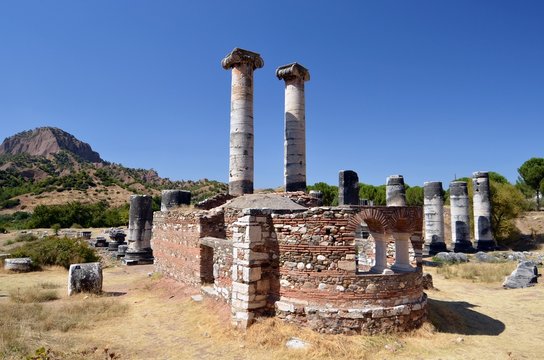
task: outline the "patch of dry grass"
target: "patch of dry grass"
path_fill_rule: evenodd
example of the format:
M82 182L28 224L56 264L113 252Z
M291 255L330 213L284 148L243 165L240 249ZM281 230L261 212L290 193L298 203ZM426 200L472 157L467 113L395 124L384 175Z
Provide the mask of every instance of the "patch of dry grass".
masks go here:
M437 274L444 276L445 279L449 279L456 278L470 280L473 282L488 283L496 283L504 281L505 276L510 275L512 271L516 268L517 264L514 262L488 263L480 263L468 262L470 263L452 264L445 264L436 270Z
M128 305L120 303L111 298L92 297L75 299L69 302L60 304L49 304L37 303L41 298L32 302L32 296L25 291L24 301L6 302L0 303L0 352L1 358L19 358L38 346L37 338L41 338L45 333L57 331L66 332L75 329L83 329L93 326L96 322L121 316L127 313Z
M57 300L59 297L56 290L49 289L45 289L35 286L37 287L12 289L9 293L10 300L16 303L39 303Z

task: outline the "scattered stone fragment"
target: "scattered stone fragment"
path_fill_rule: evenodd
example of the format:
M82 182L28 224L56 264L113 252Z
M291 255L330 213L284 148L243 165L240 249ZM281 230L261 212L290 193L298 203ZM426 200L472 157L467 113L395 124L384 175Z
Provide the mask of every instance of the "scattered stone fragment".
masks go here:
M433 283L433 279L431 274L429 273L424 273L422 279L422 284L424 289L427 290L434 289Z
M299 338L293 337L294 338L290 338L286 343L285 346L290 349L305 349L309 347L311 345Z
M433 257L437 260L448 263L462 263L467 262L469 261L467 255L463 253L456 253L440 252Z
M21 272L28 272L32 270L32 260L29 258L8 258L4 260L4 268L5 270Z
M536 266L534 262L530 261L523 261L518 264L516 269L506 278L502 286L507 289L523 288L533 286L537 283L538 271Z
M98 261L93 263L75 264L70 265L68 280L68 295L70 296L76 293L85 292L99 294L102 290L102 284L103 280L101 264Z
M200 294L196 294L198 295L192 295L191 298L194 302L199 302L203 301L203 296Z
M475 254L475 259L479 262L490 263L494 263L499 262L499 259L495 256L488 254L484 252L481 251Z

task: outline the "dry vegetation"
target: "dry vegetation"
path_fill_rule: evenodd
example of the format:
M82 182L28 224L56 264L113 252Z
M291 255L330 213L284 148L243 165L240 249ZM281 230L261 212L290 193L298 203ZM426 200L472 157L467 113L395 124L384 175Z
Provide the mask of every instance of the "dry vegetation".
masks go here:
M153 266L113 267L105 269L104 296L65 296L67 272L60 268L51 268L41 272L22 274L0 273L0 305L2 314L0 328L0 354L9 359L16 359L41 351L52 359L290 359L297 358L326 359L538 359L544 350L544 338L539 325L543 317L544 289L542 284L527 289L505 290L501 289L502 275L498 276L500 281L488 280L488 274L495 273L505 264L478 264L483 270L468 281L461 276L451 276L447 279L434 268L428 270L433 273L436 290L429 291L430 322L417 331L399 336L337 336L325 335L288 325L274 319L261 321L243 333L230 328L229 308L210 300L194 303L189 297L195 290L156 275L149 276ZM284 343L294 336L312 344L308 350L288 350ZM451 265L449 272L459 274L472 274L471 264ZM41 297L34 299L32 293L54 291L59 299L43 302ZM17 303L14 293L25 300Z

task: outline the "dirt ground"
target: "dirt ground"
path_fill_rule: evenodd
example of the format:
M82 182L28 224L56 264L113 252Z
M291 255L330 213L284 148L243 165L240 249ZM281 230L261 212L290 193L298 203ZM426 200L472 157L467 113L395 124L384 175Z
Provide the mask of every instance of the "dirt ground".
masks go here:
M275 344L257 339L263 333L238 332L231 329L228 308L209 300L195 302L189 297L199 291L153 274L153 265L128 267L120 265L104 269L104 296L110 296L130 307L126 315L94 323L88 327L69 332L51 331L29 336L35 349L41 346L70 354L80 354L90 349L96 349L97 354L104 350L120 359L287 359L300 357L345 359L353 357L341 352L343 344L369 349L359 358L380 359L540 359L544 351L544 334L541 330L544 317L544 285L540 283L529 289L503 290L500 283L490 284L474 283L466 280L444 279L431 268L425 269L433 274L435 290L428 290L430 318L439 329L434 331L430 323L414 333L399 336L379 337L358 336L352 337L324 335L272 323L263 325L269 337L278 331L278 336L296 336L312 344L326 342L340 349L331 357L331 350L320 352L286 349L282 340ZM59 289L60 299L46 304L51 305L87 300L83 295L67 298L66 293L67 271L58 267L42 271L24 274L0 273L0 302L10 301L8 294L15 289L33 286L45 281L62 285ZM95 356L89 357L71 355L67 358L103 358Z

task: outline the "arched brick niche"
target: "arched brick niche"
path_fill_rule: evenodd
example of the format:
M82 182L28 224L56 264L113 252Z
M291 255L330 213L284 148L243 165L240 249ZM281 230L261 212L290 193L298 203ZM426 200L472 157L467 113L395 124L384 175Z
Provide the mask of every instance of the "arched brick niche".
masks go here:
M311 327L317 331L336 333L372 333L408 330L419 326L425 320L426 298L421 283L421 272L407 263L408 250L408 242L419 243L422 222L422 210L417 207L354 207L316 208L300 214L272 214L272 221L279 251L279 282L271 284L272 298L280 300L274 303L276 315L288 321ZM401 264L398 255L391 269L386 265L378 271L361 273L356 267L355 232L363 221L374 238L383 241L389 237L395 238L396 250L406 251L402 259L406 262Z

